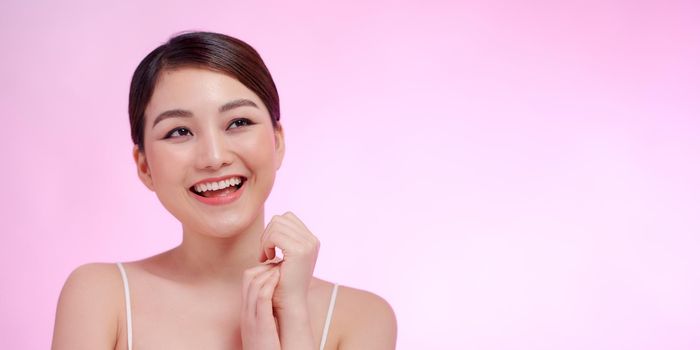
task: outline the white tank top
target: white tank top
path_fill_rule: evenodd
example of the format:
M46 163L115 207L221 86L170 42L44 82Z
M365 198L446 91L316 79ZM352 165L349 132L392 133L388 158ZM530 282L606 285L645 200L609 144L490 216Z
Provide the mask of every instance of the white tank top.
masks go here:
M132 321L131 304L128 280L126 272L122 264L118 262L117 265L119 269L123 283L125 296L126 314L127 342L128 350L132 350ZM320 344L320 350L323 350L326 342L336 299L338 288L338 284L334 284L327 312Z

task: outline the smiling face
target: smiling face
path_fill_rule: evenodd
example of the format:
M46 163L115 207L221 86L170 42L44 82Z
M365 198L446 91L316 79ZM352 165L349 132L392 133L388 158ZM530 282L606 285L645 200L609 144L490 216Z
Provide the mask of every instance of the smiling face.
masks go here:
M248 228L257 220L262 220L263 206L272 188L277 170L280 166L284 155L284 139L281 127L273 127L270 116L260 98L236 79L224 74L200 68L179 68L162 71L145 112L144 137L144 152L134 149L139 176L145 185L156 193L163 206L182 223L185 230L220 237L228 237Z

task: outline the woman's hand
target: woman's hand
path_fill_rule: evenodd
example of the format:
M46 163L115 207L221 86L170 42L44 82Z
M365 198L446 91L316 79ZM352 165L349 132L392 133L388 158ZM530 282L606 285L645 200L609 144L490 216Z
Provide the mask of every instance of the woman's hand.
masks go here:
M280 278L272 298L272 305L279 324L280 341L283 349L288 350L302 349L306 350L316 348L311 329L308 305L308 291L319 250L320 244L318 240L294 214L288 212L283 215L273 217L263 233L261 240L260 262L280 257L275 257L275 246L282 250L283 260L279 262Z
M241 333L243 349L248 350L281 350L281 345L278 330L277 322L273 314L272 299L275 288L279 282L280 274L279 267L272 264L266 264L253 267L245 271L243 277L243 289L242 293L243 299L241 311Z
M262 245L260 258L261 262L275 258L275 247L280 248L284 256L283 260L279 263L280 269L280 280L273 297L273 306L280 312L297 309L302 306L306 308L308 290L317 258L320 245L319 241L306 227L300 219L291 212L287 212L283 215L274 215L263 233L261 240Z

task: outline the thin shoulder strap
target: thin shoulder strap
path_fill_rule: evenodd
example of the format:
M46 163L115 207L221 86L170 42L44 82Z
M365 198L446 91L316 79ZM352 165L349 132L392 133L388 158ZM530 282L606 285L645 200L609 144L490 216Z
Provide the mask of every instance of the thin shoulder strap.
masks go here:
M122 264L118 261L117 265L120 271L120 272L124 287L126 310L127 335L127 342L128 350L132 350L132 326L131 305L130 294L128 280L125 269Z
M337 293L339 285L335 284L333 288L329 305L326 317L322 335L320 346L320 350L323 350L326 342L334 308L336 300Z

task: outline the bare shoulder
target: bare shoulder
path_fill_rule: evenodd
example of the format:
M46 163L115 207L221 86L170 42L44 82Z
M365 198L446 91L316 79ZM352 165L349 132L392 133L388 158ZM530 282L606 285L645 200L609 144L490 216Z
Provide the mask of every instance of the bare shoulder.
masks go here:
M93 284L105 285L104 284L118 285L122 284L117 265L113 263L89 263L78 267L71 272L64 286L64 290L67 288L82 287L86 287L86 284L90 284L93 287L99 287Z
M339 340L339 349L347 350L356 349L395 349L397 329L397 323L395 314L389 303L383 298L373 293L367 291L344 286L341 286L338 291L334 315L334 325L338 326L342 333Z
M121 278L116 264L98 263L91 263L76 268L68 277L62 289L57 306L52 349L114 349L117 337L119 309L123 304L122 296L123 290Z

